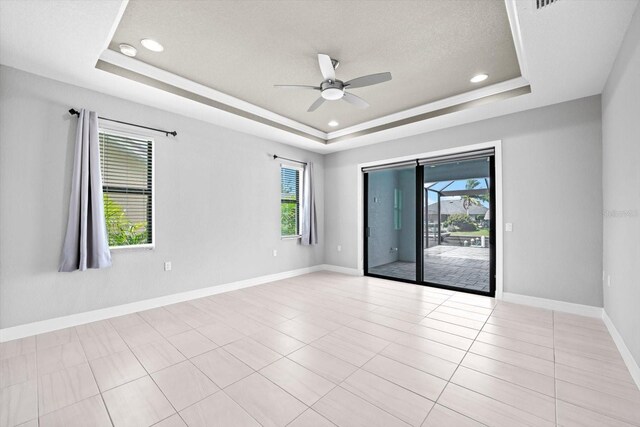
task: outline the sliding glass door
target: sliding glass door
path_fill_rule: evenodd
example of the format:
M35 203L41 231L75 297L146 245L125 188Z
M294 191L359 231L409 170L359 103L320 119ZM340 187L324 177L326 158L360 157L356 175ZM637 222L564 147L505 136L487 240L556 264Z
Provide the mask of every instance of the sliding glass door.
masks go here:
M492 296L495 292L495 217L494 162L493 150L444 157L421 159L403 164L388 165L364 170L365 274L367 275Z

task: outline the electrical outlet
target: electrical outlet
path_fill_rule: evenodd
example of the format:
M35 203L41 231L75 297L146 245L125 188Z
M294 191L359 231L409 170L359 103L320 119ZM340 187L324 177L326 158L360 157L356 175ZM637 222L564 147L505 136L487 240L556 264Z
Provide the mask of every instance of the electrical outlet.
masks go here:
M273 252L273 256L276 257L277 257L277 250L274 249Z
M165 262L164 265L164 271L171 271L172 269L172 264L169 260L169 262Z
M513 224L511 223L506 223L505 226L505 231L508 232L512 232L513 230Z
M337 246L337 251L340 252L342 251L342 246L340 245Z

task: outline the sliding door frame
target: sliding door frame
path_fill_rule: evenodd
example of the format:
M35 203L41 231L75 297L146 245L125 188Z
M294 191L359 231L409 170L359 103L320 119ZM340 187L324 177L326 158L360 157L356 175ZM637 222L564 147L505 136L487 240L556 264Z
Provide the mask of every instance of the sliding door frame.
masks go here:
M416 213L415 212L416 224L415 230L416 236L416 284L423 284L424 264L424 210L423 206L424 188L424 166L420 165L416 161L416 171L415 175L416 179L416 191L415 195Z
M422 282L423 270L423 259L416 258L416 281L399 279L367 273L368 267L365 263L367 259L367 225L366 210L368 195L368 181L367 174L362 172L362 168L366 168L410 161L418 159L465 153L490 148L494 148L494 154L491 158L491 164L492 177L490 193L491 226L490 247L491 266L490 270L491 290L495 297L502 300L503 292L503 243L504 239L502 225L503 221L502 204L502 161L501 140L487 142L428 152L358 164L357 169L357 201L358 205L357 248L358 257L356 274L410 283L451 289L461 291L459 288L432 285ZM416 253L419 254L418 247L422 248L424 239L423 206L418 206L422 203L416 203ZM424 196L423 191L423 185L419 185L424 176L423 174L424 166L416 168L416 198L420 190L420 196L416 201L422 201ZM488 296L485 292L472 292L469 292ZM421 175L419 180L417 174Z

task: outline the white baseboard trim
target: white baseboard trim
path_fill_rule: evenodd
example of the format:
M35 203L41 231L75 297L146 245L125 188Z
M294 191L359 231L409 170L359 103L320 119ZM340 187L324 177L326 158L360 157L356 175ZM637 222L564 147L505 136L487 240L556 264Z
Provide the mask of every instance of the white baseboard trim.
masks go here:
M605 311L603 310L602 318L622 357L629 371L637 386L640 388L640 368L637 362L626 345L622 337Z
M536 297L512 293L503 292L501 299L504 301L519 304L558 311L590 317L601 318L603 313L603 308L555 300Z
M315 272L329 269L322 265L309 267L262 276L224 284L188 291L106 308L79 313L61 317L0 329L0 342L4 342L84 324L119 316L204 297L249 287Z
M326 264L321 265L321 266L323 270L350 275L357 276L362 276L363 272L362 271L357 269L339 266L327 264Z

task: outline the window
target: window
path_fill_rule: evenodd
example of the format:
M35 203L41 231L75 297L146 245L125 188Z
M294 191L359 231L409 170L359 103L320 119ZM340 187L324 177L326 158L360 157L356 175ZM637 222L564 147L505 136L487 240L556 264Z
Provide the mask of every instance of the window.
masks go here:
M302 169L297 167L285 165L281 165L281 237L296 237L300 235L300 207L301 179Z
M131 247L153 247L154 241L153 228L154 224L153 163L153 139L124 134L105 130L100 130L99 137L104 206L106 225L110 248Z
M395 188L394 191L394 230L402 230L402 211L403 207L402 194L402 190Z

